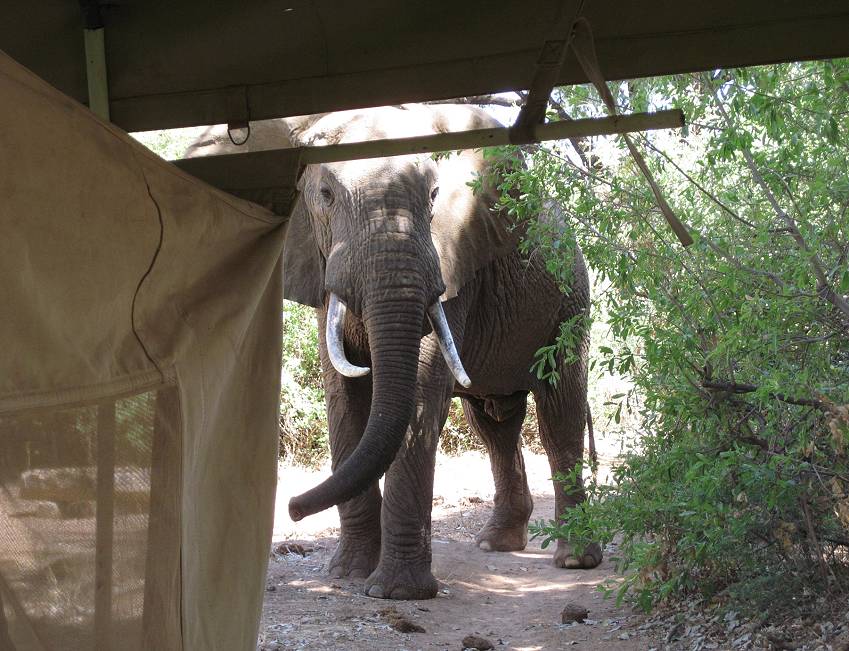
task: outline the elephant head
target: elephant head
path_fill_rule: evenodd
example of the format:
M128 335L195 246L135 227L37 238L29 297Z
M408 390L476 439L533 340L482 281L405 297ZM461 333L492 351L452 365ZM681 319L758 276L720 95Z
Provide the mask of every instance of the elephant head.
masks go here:
M290 515L296 520L357 496L388 469L402 443L413 411L420 342L430 320L450 369L459 383L469 385L440 303L454 297L479 268L516 245L505 215L492 210L497 195L489 183L476 192L468 184L485 170L486 161L479 150L434 160L430 155L403 156L307 166L300 183L301 196L291 217L284 255L284 291L287 298L316 307L327 305L327 352L338 372L353 377L370 372L347 361L341 339L346 310L361 318L368 337L373 378L373 397L369 420L359 445L325 482L290 501ZM315 146L498 126L481 110L459 106L403 106L332 114L289 122L289 135L296 143Z

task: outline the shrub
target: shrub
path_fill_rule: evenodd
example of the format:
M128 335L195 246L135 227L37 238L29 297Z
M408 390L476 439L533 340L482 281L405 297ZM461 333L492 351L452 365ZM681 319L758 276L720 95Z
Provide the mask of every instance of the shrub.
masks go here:
M647 607L662 599L694 592L736 599L741 607L800 603L776 598L785 585L809 586L808 594L849 591L849 264L849 170L846 166L849 64L846 60L773 66L627 82L615 89L616 100L627 110L681 106L691 123L689 136L660 132L635 137L672 206L688 225L696 243L684 250L670 234L648 188L620 142L605 140L539 147L527 152L528 169L519 168L514 150L496 152L506 160L503 202L525 229L525 243L554 266L566 266L570 252L557 245L563 237L529 221L541 194L556 197L599 283L608 326L607 341L600 346L593 373L618 373L632 381L634 388L616 397L618 415L630 412L639 419L639 443L620 460L607 484L588 481L588 503L564 516L564 523L538 523L532 531L548 539L565 538L580 546L590 540L619 538L619 566L626 576L618 589ZM601 113L600 102L586 86L561 90L554 108L575 118Z
M319 467L329 455L329 446L321 366L318 350L317 329L315 310L286 300L282 313L282 357L280 415L280 457L296 464L311 467Z

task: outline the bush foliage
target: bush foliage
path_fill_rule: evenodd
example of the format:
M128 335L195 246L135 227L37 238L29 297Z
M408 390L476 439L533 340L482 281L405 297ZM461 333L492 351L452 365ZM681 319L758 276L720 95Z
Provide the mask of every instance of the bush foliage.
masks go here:
M315 309L292 302L285 301L282 313L282 357L280 415L280 457L288 462L309 467L319 467L329 456L328 438L321 364L318 349L318 336Z
M565 538L580 546L593 539L619 542L620 594L631 593L645 608L667 597L697 591L707 596L737 597L760 610L780 587L792 584L845 593L849 590L849 307L849 168L849 60L750 68L628 82L611 89L624 112L680 106L689 120L688 133L652 132L635 137L669 202L688 227L696 242L685 250L667 227L649 189L620 140L602 139L499 152L506 175L502 202L525 227L525 246L543 256L553 270L566 268L571 255L570 239L578 241L598 281L609 334L594 363L596 373L619 373L630 379L633 388L619 397L618 414L629 410L639 417L640 441L616 466L608 483L588 482L588 502L559 522L537 523L533 532L548 539ZM552 119L603 115L600 99L586 86L559 90ZM552 222L532 221L542 197L556 197L572 232L567 238Z

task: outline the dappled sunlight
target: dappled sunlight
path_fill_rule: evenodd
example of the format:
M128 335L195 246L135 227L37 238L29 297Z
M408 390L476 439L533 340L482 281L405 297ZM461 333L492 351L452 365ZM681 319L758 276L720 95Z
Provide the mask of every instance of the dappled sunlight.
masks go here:
M530 559L539 560L539 552L535 553L531 551L516 551L514 552L506 552L504 553L516 558ZM529 545L533 545L533 541L529 541Z
M530 539L525 550L509 552L487 552L478 548L473 539L492 513L494 489L487 456L471 451L456 457L439 456L435 480L432 520L432 570L440 591L434 599L415 601L396 601L371 598L364 594L364 578L332 578L326 568L335 551L339 533L338 511L333 508L295 523L287 517L288 497L311 487L329 474L329 466L317 471L281 466L274 534L275 542L268 573L264 627L275 636L292 636L296 630L303 639L333 639L329 648L347 648L350 639L373 640L378 649L457 648L464 636L471 633L487 639L496 647L517 651L539 651L581 644L606 634L607 623L597 630L591 625L562 625L560 616L565 603L578 603L590 610L592 621L622 623L630 616L599 593L598 586L613 575L610 561L591 571L555 568L552 559L554 545L542 550L541 539ZM535 499L532 520L552 518L554 501L547 457L525 452L529 487ZM391 627L397 617L425 629L426 634L404 634ZM619 641L615 647L601 640L602 648L641 649L645 647Z
M458 577L450 574L443 579L471 590L498 593L511 596L531 592L545 592L562 593L578 588L596 589L609 575L606 571L601 575L595 570L566 570L552 567L542 569L526 570L510 567L499 568L482 572L475 572L474 577ZM589 580L585 574L592 571L593 575ZM476 559L470 558L470 564ZM466 569L477 569L473 566Z

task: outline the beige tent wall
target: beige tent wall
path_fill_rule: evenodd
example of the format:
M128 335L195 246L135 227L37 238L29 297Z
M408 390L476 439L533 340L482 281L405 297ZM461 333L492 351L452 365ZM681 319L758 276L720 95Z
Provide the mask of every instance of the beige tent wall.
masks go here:
M0 53L0 649L23 651L119 650L253 650L261 607L275 493L279 386L281 278L280 259L286 223L272 214L202 184L164 162Z

